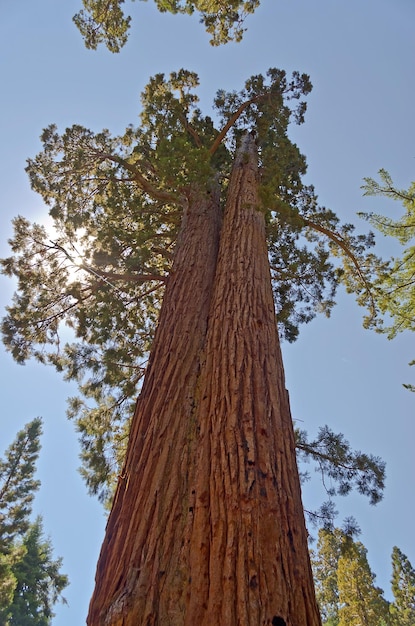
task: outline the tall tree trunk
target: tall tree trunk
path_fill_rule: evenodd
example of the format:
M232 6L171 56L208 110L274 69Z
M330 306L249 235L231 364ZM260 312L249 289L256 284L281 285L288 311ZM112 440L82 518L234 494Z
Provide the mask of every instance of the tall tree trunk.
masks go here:
M95 590L88 619L89 626L264 626L321 626L315 598L295 453L294 438L275 317L265 233L265 217L258 209L258 174L256 148L253 135L247 135L234 162L217 259L212 223L193 222L199 233L186 232L177 248L181 260L168 283L149 368L133 421L125 467L118 487L98 565ZM182 250L185 241L193 242Z
M184 213L172 269L166 287L151 356L132 422L124 467L118 483L96 572L96 587L91 601L87 623L92 626L179 623L162 619L163 611L179 611L180 597L186 584L187 568L181 568L182 535L189 490L188 473L195 441L194 396L199 373L201 353L206 337L207 323L217 258L221 220L218 189L214 188L210 194L195 190ZM163 609L162 589L168 589L168 607Z
M295 450L294 434L285 381L274 307L265 232L264 214L258 210L258 175L256 145L252 135L248 134L238 152L230 183L221 236L206 346L206 357L199 382L200 398L197 415L200 432L196 464L194 516L191 534L189 604L183 623L187 625L256 626L267 624L294 626L317 626L321 624L314 591Z

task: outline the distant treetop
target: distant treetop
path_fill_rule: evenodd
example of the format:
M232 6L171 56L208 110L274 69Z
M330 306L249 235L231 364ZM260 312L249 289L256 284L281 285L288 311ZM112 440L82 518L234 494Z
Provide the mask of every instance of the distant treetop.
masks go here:
M200 13L200 20L205 26L206 30L211 36L210 43L216 46L232 41L240 41L245 30L243 26L246 16L255 12L260 4L260 0L202 0L154 0L159 12L165 12L187 14L192 14L196 11ZM83 8L73 18L83 37L87 48L96 49L98 45L103 42L111 52L117 53L126 44L131 17L125 14L122 8L123 0L83 0Z

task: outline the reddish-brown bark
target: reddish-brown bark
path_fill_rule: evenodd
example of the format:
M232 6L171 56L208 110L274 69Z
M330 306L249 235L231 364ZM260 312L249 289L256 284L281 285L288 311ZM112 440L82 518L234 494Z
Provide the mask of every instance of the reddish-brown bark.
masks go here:
M92 598L87 622L91 625L146 624L181 623L177 621L166 622L162 615L179 610L175 603L185 585L186 573L180 568L183 527L188 507L188 469L192 462L192 450L195 442L194 393L199 373L200 356L206 336L207 322L218 249L221 218L218 193L205 194L194 191L184 214L172 269L168 279L150 361L132 422L125 463L116 491L96 572L96 587ZM168 590L167 607L163 603L162 589Z
M206 358L201 375L198 420L200 431L196 469L194 518L191 537L189 603L184 624L256 626L277 623L280 617L290 626L317 626L321 623L315 599L295 452L294 437L275 316L265 233L264 215L258 210L256 150L253 137L247 134L234 165L223 223L206 346Z
M263 215L258 209L258 173L254 137L247 135L235 161L229 187L217 261L218 217L214 217L216 202L210 202L206 224L200 216L183 228L182 240L178 242L175 269L168 284L151 361L134 417L125 467L118 487L98 565L95 590L88 619L89 626L137 626L258 626L263 625L320 626L321 622L315 601L294 445L294 437L274 311Z

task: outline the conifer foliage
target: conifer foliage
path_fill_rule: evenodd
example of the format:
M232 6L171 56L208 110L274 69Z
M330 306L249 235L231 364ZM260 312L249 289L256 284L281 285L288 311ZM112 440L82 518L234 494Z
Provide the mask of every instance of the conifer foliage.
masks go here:
M34 497L36 492L40 485L39 481L34 478L37 460L40 448L41 420L37 418L28 424L17 435L15 440L6 451L4 460L0 460L0 487L1 525L1 551L4 553L7 544L12 543L17 536L22 535L27 531Z
M391 582L393 601L388 603L383 594L383 590L376 586L375 581L376 577L370 567L365 546L360 542L355 540L353 536L359 530L347 531L338 528L320 530L316 548L312 553L312 564L317 596L324 626L408 626L414 623L415 613L415 572L408 558L395 546L392 552L392 575Z
M288 137L289 122L302 123L311 86L308 76L270 68L266 76L252 76L240 92L217 92L214 119L200 111L196 92L198 77L188 70L152 77L142 96L141 124L115 137L105 130L97 134L76 124L61 134L53 124L42 133L43 150L26 166L32 186L50 207L54 233L21 217L16 218L11 257L2 260L3 273L17 278L17 290L2 327L6 346L20 363L32 357L54 366L80 385L81 397L71 399L69 413L75 419L82 441L83 471L91 490L106 499L117 485L99 562L88 622L132 625L152 623L279 623L320 625L310 567L295 450L295 438L284 379L278 333L291 342L297 338L300 326L321 311L329 316L338 284L342 282L373 317L377 308L370 285L381 261L370 251L374 237L355 234L352 224L341 224L334 212L319 205L313 186L305 186L306 159ZM338 465L329 475L339 481L339 493L347 493L349 481L377 502L383 486L383 466L373 458L352 454L346 441L328 432L320 439L314 458L325 471L332 453L338 453ZM142 387L134 410L132 397ZM303 433L302 452L309 453Z
M367 626L379 626L383 620L388 620L388 604L383 595L383 590L375 585L375 576L371 570L368 562L366 548L359 542L353 542L344 549L339 559L337 573L339 596L339 626L348 626L360 624Z
M211 36L211 45L218 45L232 41L241 41L244 30L244 22L247 15L252 14L260 4L260 0L229 0L225 2L221 0L154 0L158 10L175 14L193 14L196 10L200 15L200 19ZM117 53L126 43L131 20L131 16L126 16L122 6L125 0L83 0L83 9L76 14L73 18L83 37L87 48L96 49L100 43L104 43L111 52Z
M122 464L135 396L145 370L164 291L171 272L172 260L180 227L194 198L216 189L220 204L225 199L234 153L245 131L253 130L260 160L260 210L264 213L275 305L280 332L289 342L297 338L300 325L308 322L320 311L329 316L338 283L343 282L368 309L369 318L376 314L370 281L379 261L370 251L373 235L355 235L352 224L341 224L333 211L319 206L313 187L302 184L307 161L287 135L289 122L303 123L306 105L303 99L312 88L308 77L295 72L290 80L282 70L271 69L266 76L252 76L240 92L219 91L214 101L215 121L198 108L197 75L185 70L152 78L142 95L141 126L129 126L121 136L112 136L107 129L97 134L76 124L61 134L53 124L42 133L43 150L26 167L34 190L41 194L54 221L54 234L20 216L14 220L15 235L10 243L14 255L2 260L2 272L17 279L18 287L2 327L5 344L19 363L32 357L53 366L79 384L80 396L70 399L69 416L75 419L82 443L82 471L90 490L106 501ZM302 453L308 455L313 444L321 449L315 460L327 470L331 452L342 449L342 458L330 477L343 482L339 493L347 493L346 476L358 478L359 487L376 502L383 488L384 468L378 459L354 454L326 430L317 443L307 444L305 432L298 437Z
M40 483L34 477L40 447L41 419L34 419L21 431L6 452L4 459L0 459L0 622L6 626L48 626L53 616L53 607L58 600L63 600L61 593L68 583L67 576L60 573L61 559L53 560L51 541L43 538L42 521L40 517L32 523L30 518L33 500Z
M415 330L415 281L414 277L415 271L415 182L407 190L399 189L395 186L389 173L385 170L379 170L380 182L370 178L365 178L365 184L363 185L364 195L371 196L383 196L402 203L405 212L399 217L394 218L375 213L359 213L385 236L393 237L404 247L401 256L392 259L389 266L380 273L374 285L374 289L378 292L379 296L378 300L381 311L388 314L391 325L384 327L382 317L374 319L376 330L387 333L389 338L395 337L397 333L406 330Z
M381 315L374 317L369 324L379 332L386 333L389 338L393 338L400 332L407 330L415 331L415 181L406 189L400 189L396 187L389 172L381 168L379 172L380 182L372 178L365 178L362 188L366 196L382 196L401 203L405 212L399 217L393 218L373 212L359 214L364 218L381 233L398 241L402 248L401 254L391 259L390 263L381 267L373 286L374 291L377 295L377 300ZM415 384L404 384L407 389L415 392ZM389 323L384 325L384 315ZM415 365L414 359L409 365Z
M392 552L392 590L394 597L394 601L391 605L390 610L392 618L392 626L410 626L415 623L415 571L408 558L399 548L395 546Z

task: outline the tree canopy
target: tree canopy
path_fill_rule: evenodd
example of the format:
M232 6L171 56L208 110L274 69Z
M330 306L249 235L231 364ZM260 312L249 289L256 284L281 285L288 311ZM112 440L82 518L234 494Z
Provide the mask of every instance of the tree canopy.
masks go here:
M211 36L211 44L216 46L231 41L241 41L244 30L244 22L247 15L252 14L260 4L260 0L202 0L154 0L158 10L164 12L187 14L193 14L196 10L200 15L200 19ZM87 48L96 49L100 43L104 43L111 52L117 53L126 43L130 26L131 17L125 14L122 6L125 0L83 0L83 8L73 18L83 37Z
M361 624L368 626L379 626L383 623L386 626L388 620L389 606L383 595L383 590L375 585L375 576L370 567L367 558L367 551L361 542L351 542L342 552L338 561L337 578L339 597L339 626L349 626Z
M0 522L1 526L0 543L2 553L6 553L6 546L13 542L17 536L24 534L28 530L34 496L40 485L39 481L35 479L36 463L39 453L42 422L38 417L25 426L17 435L14 441L6 451L4 459L0 459Z
M141 126L129 126L121 136L112 136L108 130L97 133L76 124L60 134L53 124L42 133L43 150L28 162L27 170L33 189L42 195L55 225L53 233L21 216L14 220L15 235L10 241L13 255L1 261L3 274L17 278L17 289L2 326L5 345L20 364L31 358L51 365L79 384L80 396L70 400L69 415L75 419L82 443L83 473L90 489L105 499L123 458L129 419L133 411L134 398L145 370L165 284L169 277L172 255L184 209L202 189L205 193L219 183L224 197L235 150L244 131L254 131L260 155L260 202L266 218L270 266L277 315L281 335L291 342L297 338L301 324L309 322L319 312L330 315L337 286L342 283L367 307L369 320L377 313L371 285L382 262L369 250L374 244L373 234L355 234L352 224L342 224L333 211L320 206L313 187L302 182L307 160L288 136L289 122L303 123L306 105L302 98L312 90L309 77L295 72L290 80L282 70L270 69L266 76L252 76L240 92L218 91L214 103L214 117L203 115L197 104L198 75L185 70L152 78L142 94ZM384 467L375 457L361 457L352 481L368 471L369 481L358 486L376 502L383 487ZM328 450L343 446L342 469L335 477L341 481L340 493L347 493L345 477L357 458L338 440L336 445L326 432L319 440L319 464ZM298 436L304 453L310 450L304 433Z

